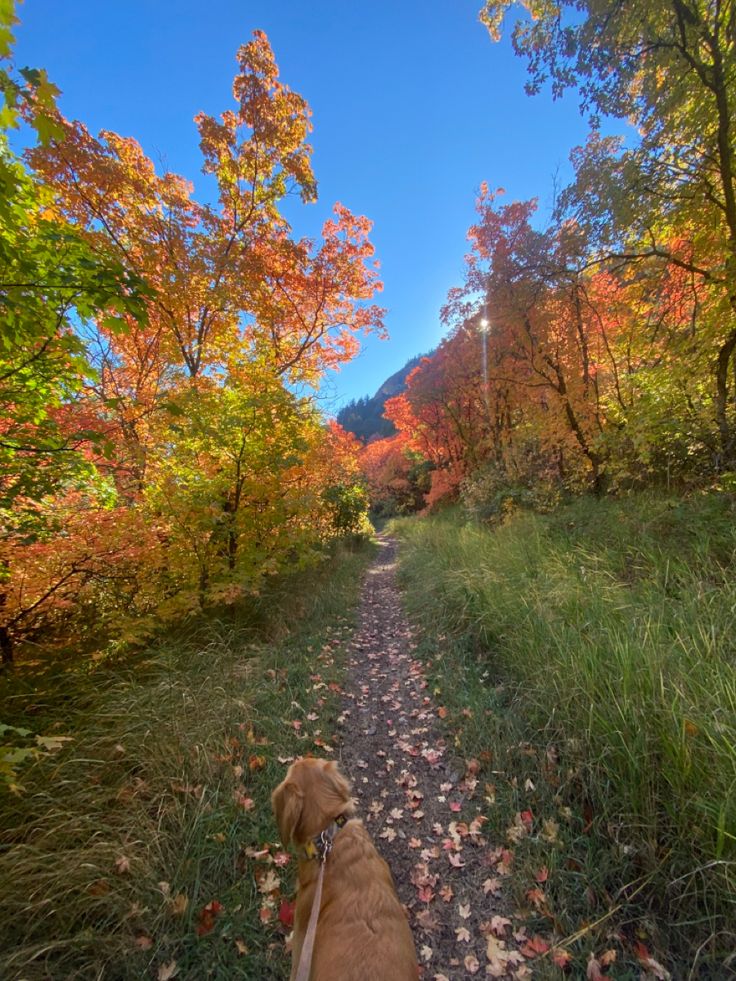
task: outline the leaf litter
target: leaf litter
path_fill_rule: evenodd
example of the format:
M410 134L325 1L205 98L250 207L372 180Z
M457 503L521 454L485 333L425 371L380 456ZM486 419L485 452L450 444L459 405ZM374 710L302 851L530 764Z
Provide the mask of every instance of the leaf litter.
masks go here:
M422 665L415 655L417 644L402 606L396 578L396 543L381 537L381 554L366 575L356 631L350 643L348 671L340 716L342 768L351 779L360 814L383 857L388 861L413 931L422 978L452 981L472 975L522 979L532 977L534 961L551 946L538 936L530 937L523 926L515 930L502 879L513 866L513 838L528 833L533 817L529 811L519 814L511 842L502 828L494 840L489 840L483 792L478 790L478 760L457 760L447 743L439 721L448 713L434 702Z

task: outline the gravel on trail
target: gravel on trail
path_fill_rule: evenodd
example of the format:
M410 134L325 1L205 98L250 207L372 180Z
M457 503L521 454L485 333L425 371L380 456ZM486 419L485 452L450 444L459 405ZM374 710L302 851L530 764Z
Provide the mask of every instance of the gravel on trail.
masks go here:
M524 929L514 931L504 893L504 881L511 859L500 835L497 843L483 813L483 790L476 777L477 762L457 759L445 738L421 663L415 658L416 642L402 605L396 578L396 542L381 536L380 554L365 575L357 629L352 638L341 712L341 767L351 780L360 815L389 865L413 929L422 979L452 980L475 975L519 979L533 976L527 957L534 956Z

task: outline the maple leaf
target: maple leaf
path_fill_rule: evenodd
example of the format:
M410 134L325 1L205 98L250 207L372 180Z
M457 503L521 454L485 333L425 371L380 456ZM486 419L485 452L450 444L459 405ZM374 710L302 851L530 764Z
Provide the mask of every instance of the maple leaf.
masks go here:
M268 894L278 890L281 881L278 875L270 868L267 873L261 878L258 884L259 891L263 894Z
M452 888L448 883L439 889L439 894L444 902L449 903L453 897L454 893Z
M535 880L541 884L545 883L548 879L549 873L547 867L543 865L538 871L535 875Z
M544 893L541 889L534 887L536 888L529 889L526 894L528 900L538 909L546 904L546 897Z
M505 973L508 963L508 951L504 942L490 934L487 939L486 952L486 956L489 963L487 971L491 976L500 977Z
M553 844L557 843L559 832L559 824L553 819L545 819L542 823L542 830L539 837L544 841Z
M136 936L135 945L141 950L149 950L153 945L153 939L147 934L141 933Z
M169 910L172 916L183 916L188 908L188 897L183 893L179 893L169 902Z
M460 942L469 942L471 938L471 935L469 931L466 927L460 927L455 930L456 935L456 939Z
M157 981L169 981L177 975L178 971L177 961L172 960L165 964L161 964L158 969L157 976Z
M546 953L549 949L550 945L540 936L535 934L532 938L528 939L525 944L521 947L521 953L526 957L531 958Z
M115 868L117 874L122 875L130 871L130 862L128 858L124 855L117 858L114 864Z
M551 953L551 958L557 967L564 971L566 970L572 960L572 955L567 951L561 948L554 948Z
M495 915L491 918L490 925L490 929L497 937L502 938L505 936L506 928L511 926L511 920L505 917L499 915Z
M495 878L488 878L483 883L483 891L486 896L490 894L495 896L499 894L501 889L501 881Z
M285 928L290 929L293 927L295 907L295 903L285 899L281 901L278 917L280 921Z
M635 952L640 963L659 981L670 981L671 977L671 973L653 957L646 946L640 942L635 942Z
M243 956L248 954L248 948L244 941L240 938L235 938L234 943L239 955Z
M433 933L437 931L440 927L439 921L433 909L426 905L423 909L416 913L415 918L416 922L424 932Z
M214 928L216 917L222 912L224 908L218 900L213 900L200 910L197 931L197 936L203 936L211 932Z
M465 956L463 963L466 971L470 974L473 975L477 973L480 967L480 963L473 953Z

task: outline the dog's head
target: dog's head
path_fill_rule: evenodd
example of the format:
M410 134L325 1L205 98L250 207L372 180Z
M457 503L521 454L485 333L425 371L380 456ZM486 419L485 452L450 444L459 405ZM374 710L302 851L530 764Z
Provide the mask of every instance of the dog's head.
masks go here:
M354 814L355 807L352 800L350 784L339 770L336 762L307 757L298 760L290 766L285 778L271 794L272 805L283 844L303 845L322 831L340 814Z

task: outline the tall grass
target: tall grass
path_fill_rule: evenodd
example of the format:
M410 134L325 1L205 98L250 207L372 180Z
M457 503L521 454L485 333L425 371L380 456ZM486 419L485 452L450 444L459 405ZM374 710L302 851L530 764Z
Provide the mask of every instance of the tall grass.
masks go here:
M4 978L155 978L160 967L176 962L176 978L280 978L288 974L281 928L276 913L266 925L260 919L259 862L246 852L277 840L268 795L285 771L278 759L315 749L313 737L329 739L335 697L328 685L340 676L334 653L350 630L349 616L369 549L336 555L329 564L276 585L257 607L233 612L178 630L135 658L95 667L84 661L35 674L25 671L2 681L3 720L74 737L62 752L22 773L23 795L0 797L0 975ZM211 932L198 936L203 907L215 900L222 905ZM289 893L290 869L277 869L285 896Z
M498 682L515 687L513 712L522 716L524 736L540 746L554 744L560 752L568 792L574 787L578 801L594 818L594 829L613 866L649 883L648 895L669 927L671 940L694 954L699 946L726 951L734 946L736 917L736 507L731 497L711 495L681 501L642 496L620 501L579 501L548 516L521 514L495 530L464 522L458 514L399 524L404 546L402 563L411 609L426 621L470 635L481 648L477 657L489 671L486 704L491 705Z

